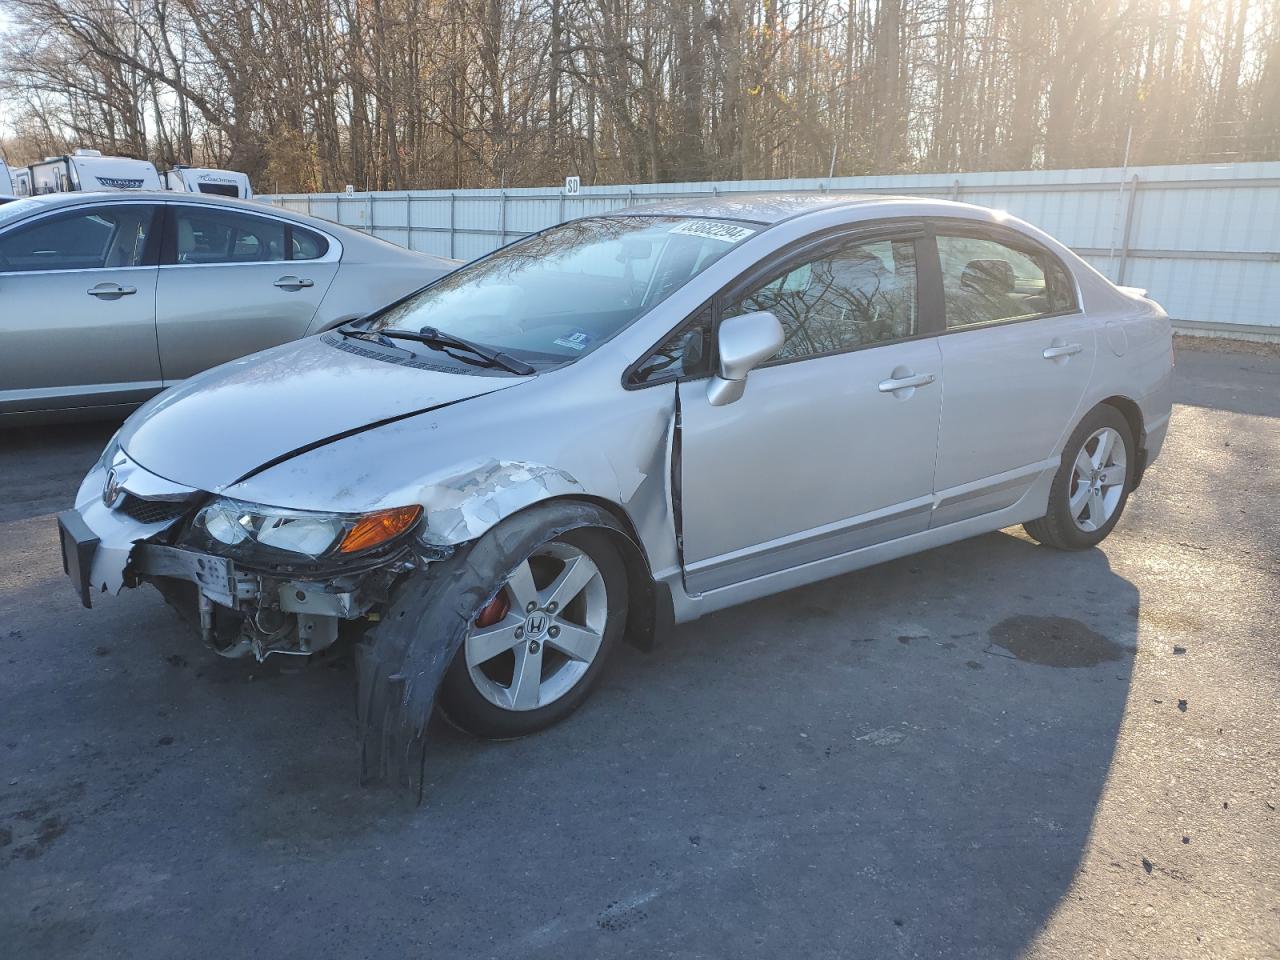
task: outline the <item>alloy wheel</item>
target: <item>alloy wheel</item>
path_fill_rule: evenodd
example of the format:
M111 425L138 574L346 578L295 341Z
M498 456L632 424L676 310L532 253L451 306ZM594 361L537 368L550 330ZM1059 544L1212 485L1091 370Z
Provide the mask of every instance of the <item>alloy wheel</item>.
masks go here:
M463 647L469 675L478 692L491 703L505 710L526 711L548 706L566 695L586 674L599 652L608 620L608 601L605 582L595 562L583 550L566 542L556 541L545 544L512 571L502 588L474 620Z
M1071 517L1078 528L1085 532L1094 532L1102 528L1114 515L1122 498L1127 474L1126 450L1125 443L1118 431L1111 427L1103 427L1090 435L1078 453L1073 465L1068 507Z

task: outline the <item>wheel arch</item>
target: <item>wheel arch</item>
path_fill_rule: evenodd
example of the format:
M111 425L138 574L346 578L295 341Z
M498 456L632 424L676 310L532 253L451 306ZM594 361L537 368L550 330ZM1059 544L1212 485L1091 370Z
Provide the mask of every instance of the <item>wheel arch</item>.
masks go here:
M622 506L603 497L582 493L547 497L530 504L513 514L557 503L576 503L590 505L608 515L615 523L590 527L606 533L617 549L627 571L629 604L625 637L630 645L645 651L652 649L658 637L674 624L674 609L669 590L655 580L640 538L630 517Z
M1136 401L1122 395L1113 395L1102 400L1095 407L1107 405L1118 411L1125 419L1129 426L1135 449L1136 461L1132 486L1136 487L1141 480L1146 463L1145 448L1145 428L1143 415L1140 407Z

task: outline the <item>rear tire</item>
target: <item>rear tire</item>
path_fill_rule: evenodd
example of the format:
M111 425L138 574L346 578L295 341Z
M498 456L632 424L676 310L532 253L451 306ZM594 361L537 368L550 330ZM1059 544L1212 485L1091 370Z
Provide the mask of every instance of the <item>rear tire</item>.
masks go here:
M1117 409L1100 404L1083 419L1066 443L1060 465L1051 485L1046 516L1024 524L1024 529L1032 538L1045 545L1064 550L1084 550L1097 545L1112 531L1122 514L1132 487L1133 470L1136 463L1135 444L1128 421Z

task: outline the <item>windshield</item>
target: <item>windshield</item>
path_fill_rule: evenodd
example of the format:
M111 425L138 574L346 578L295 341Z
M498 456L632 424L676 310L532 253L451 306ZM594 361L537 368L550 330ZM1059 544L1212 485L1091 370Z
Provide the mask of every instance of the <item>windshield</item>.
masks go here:
M415 296L379 315L369 326L374 330L419 330L427 325L534 362L558 362L583 356L602 344L758 230L758 226L710 219L662 216L623 216L584 219L567 223L502 249L451 274Z

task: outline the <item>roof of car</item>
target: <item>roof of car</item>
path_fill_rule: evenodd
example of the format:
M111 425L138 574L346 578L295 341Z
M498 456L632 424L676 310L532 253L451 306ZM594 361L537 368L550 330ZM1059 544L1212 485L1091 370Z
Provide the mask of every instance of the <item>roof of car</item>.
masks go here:
M211 194L164 190L111 190L107 191L74 191L39 194L24 198L53 207L86 202L117 202L121 200L138 199L207 203L245 209L260 209L268 205L260 201L238 199ZM288 213L283 208L275 207L274 211Z
M778 192L770 193L728 192L709 196L692 197L688 199L662 199L633 205L617 212L626 215L664 215L745 220L768 224L773 224L799 215L832 208L889 201L935 205L943 201L932 199L877 193L853 192Z

